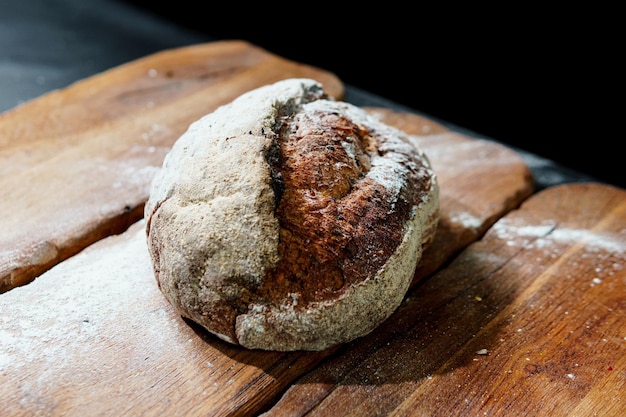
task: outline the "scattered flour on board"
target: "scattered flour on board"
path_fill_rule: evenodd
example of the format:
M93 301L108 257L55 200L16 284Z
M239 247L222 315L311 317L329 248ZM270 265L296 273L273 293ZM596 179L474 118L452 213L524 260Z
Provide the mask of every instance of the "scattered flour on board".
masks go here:
M480 218L468 212L452 212L449 216L450 223L459 224L468 229L479 229L483 224L483 220Z
M499 238L505 241L507 246L520 247L527 249L541 250L542 254L536 259L540 263L545 256L555 258L560 256L561 250L558 246L580 244L582 250L579 255L580 259L587 259L592 261L596 266L589 284L592 288L602 283L604 278L611 276L622 271L626 268L626 227L618 232L607 232L595 233L591 230L567 228L559 228L556 222L552 222L538 225L516 225L514 219L502 218L492 228L492 232ZM573 260L573 266L577 265L579 261Z
M541 248L554 242L570 244L579 243L583 243L586 247L588 251L605 251L617 254L624 254L626 251L626 229L621 230L619 233L605 233L599 234L589 230L582 229L560 228L554 222L542 225L529 225L517 226L511 221L505 218L497 222L492 228L498 238L506 240L508 245L518 245L531 246L537 248Z
M170 354L184 357L184 346L180 341L180 320L162 302L152 276L143 223L136 223L135 234L113 236L106 240L119 240L115 246L104 246L104 253L97 244L52 268L27 286L18 287L0 297L0 374L26 375L34 387L43 387L51 381L74 377L81 372L104 372L107 368L116 369L119 364L114 361L115 355L125 356L131 360L142 360L146 357L160 357L163 351L168 350ZM69 282L73 285L51 285L50 280ZM38 374L27 374L28 369L37 370ZM19 299L33 301L28 303L15 302ZM51 286L55 290L50 292L44 291ZM37 294L46 294L40 300Z

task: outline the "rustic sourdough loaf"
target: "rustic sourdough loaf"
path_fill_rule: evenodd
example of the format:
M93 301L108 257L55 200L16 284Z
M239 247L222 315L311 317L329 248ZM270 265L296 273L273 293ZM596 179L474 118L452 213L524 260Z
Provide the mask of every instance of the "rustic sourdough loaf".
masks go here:
M319 350L366 335L386 319L401 303L423 250L433 239L438 219L438 184L425 154L410 144L405 133L382 123L355 106L328 98L320 84L311 79L289 79L252 90L193 123L174 144L153 184L145 209L147 239L156 279L163 294L178 312L224 340L250 348L281 351Z

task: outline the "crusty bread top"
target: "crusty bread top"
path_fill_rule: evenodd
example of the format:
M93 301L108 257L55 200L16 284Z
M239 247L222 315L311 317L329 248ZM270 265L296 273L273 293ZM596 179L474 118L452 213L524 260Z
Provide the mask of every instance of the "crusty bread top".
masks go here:
M308 79L289 79L251 91L194 123L172 148L155 180L146 209L148 241L157 280L164 295L180 312L227 341L252 348L279 350L318 350L365 335L389 316L402 301L423 248L432 241L438 218L438 186L424 153L410 145L404 133L380 122L356 106L328 99L319 83Z

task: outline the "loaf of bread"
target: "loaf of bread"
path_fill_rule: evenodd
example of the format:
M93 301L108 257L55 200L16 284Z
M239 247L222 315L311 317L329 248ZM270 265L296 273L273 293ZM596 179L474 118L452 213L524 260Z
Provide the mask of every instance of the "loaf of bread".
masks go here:
M182 316L193 320L223 340L252 349L285 351L320 350L366 335L388 318L403 300L423 251L432 242L438 221L438 183L426 156L407 141L406 134L375 119L359 107L329 98L319 83L309 79L287 79L248 92L193 123L173 145L153 183L145 209L147 241L156 279L163 295Z

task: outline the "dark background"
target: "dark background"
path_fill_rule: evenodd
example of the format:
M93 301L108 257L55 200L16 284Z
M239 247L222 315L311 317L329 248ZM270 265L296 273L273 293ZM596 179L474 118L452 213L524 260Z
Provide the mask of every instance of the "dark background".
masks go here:
M68 83L161 50L194 43L225 39L244 39L282 57L332 71L346 84L350 93L363 89L363 97L388 99L394 108L399 104L436 119L539 156L548 158L576 171L626 188L622 146L624 50L622 12L599 4L559 7L524 3L485 7L469 4L380 2L375 4L356 3L352 6L320 2L292 3L194 2L190 0L159 2L140 0L0 0L0 103L2 110Z
M244 39L286 58L320 67L333 72L347 84L369 91L426 114L545 157L614 184L626 187L626 175L621 174L623 169L621 143L624 136L618 123L624 118L616 109L623 107L618 69L624 50L617 10L590 9L588 5L549 9L526 3L526 8L512 5L479 9L474 6L442 5L433 7L418 3L407 3L403 6L382 2L369 9L364 3L351 8L315 3L290 4L267 3L249 6L237 2L221 5L219 9L202 10L189 1L162 3L132 0L134 5L201 32L223 39Z

